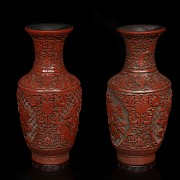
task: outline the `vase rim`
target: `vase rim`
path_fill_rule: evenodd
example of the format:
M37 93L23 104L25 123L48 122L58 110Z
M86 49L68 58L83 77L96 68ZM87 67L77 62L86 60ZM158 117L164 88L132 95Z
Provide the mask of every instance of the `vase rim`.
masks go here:
M74 27L68 24L58 23L33 23L35 24L30 24L25 27L25 30L29 32L30 32L34 33L32 32L38 33L36 32L43 33L57 33L68 32L72 30L73 28Z
M121 33L134 34L149 34L160 33L165 31L165 27L157 24L131 24L129 25L124 25L117 28L117 31Z

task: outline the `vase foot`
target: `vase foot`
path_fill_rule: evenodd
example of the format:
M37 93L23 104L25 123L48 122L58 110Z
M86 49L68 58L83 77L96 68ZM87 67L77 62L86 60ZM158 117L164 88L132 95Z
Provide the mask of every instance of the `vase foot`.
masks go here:
M32 160L32 168L33 168L40 171L45 172L57 172L64 171L68 166L68 161L65 162L60 164L41 164Z
M117 157L119 165L119 167L123 170L124 170L128 172L136 173L140 173L148 171L154 167L155 157L155 153L149 155L143 156L129 156L119 153L118 152Z
M129 164L135 166L141 166L145 164L149 164L155 161L155 155L154 153L149 155L139 156L132 156L126 155L119 153L118 152L117 157L118 161L125 164Z
M150 171L154 166L155 168L155 162L152 162L148 164L140 165L132 165L126 164L119 162L118 163L118 167L123 171L130 173L144 173Z
M32 167L35 169L45 172L58 172L63 170L68 166L69 154L69 153L64 154L60 156L43 156L36 154L32 153Z
M33 161L38 163L41 164L46 164L50 165L53 164L51 165L58 164L62 164L67 161L68 161L69 157L69 153L64 154L60 156L40 156L42 155L32 153L32 159Z

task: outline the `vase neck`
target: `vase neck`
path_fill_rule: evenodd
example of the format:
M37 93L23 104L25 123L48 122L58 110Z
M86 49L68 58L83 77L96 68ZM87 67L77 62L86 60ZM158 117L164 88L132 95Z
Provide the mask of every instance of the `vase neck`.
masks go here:
M156 34L123 34L124 40L125 40L126 50L126 57L124 65L123 70L127 71L136 72L152 72L157 70L155 60L155 51L156 43L160 34L158 33L154 33Z
M63 59L63 49L65 38L66 38L68 34L66 33L62 34L31 34L31 36L33 40L35 52L35 58L33 68L33 70L43 72L59 72L65 70Z

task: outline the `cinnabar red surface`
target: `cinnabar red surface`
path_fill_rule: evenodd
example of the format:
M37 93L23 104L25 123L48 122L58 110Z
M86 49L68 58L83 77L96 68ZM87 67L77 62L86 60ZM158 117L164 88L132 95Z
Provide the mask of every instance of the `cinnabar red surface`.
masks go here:
M33 67L30 72L23 76L18 82L17 95L18 111L19 109L21 123L24 137L27 144L32 153L32 157L33 167L40 169L40 170L49 172L58 171L66 167L68 163L69 153L74 143L78 129L79 115L81 108L81 98L82 94L80 82L76 77L68 72L65 67L63 61L63 50L64 42L69 33L73 30L72 26L64 24L33 24L25 27L26 32L31 36L34 44L35 54L35 58Z
M166 129L171 108L172 96L171 84L170 80L159 72L156 66L155 59L155 50L158 37L165 31L164 27L157 25L148 25L139 24L135 25L128 25L117 28L117 31L121 34L125 41L126 49L126 57L123 69L120 72L109 79L106 98L109 128L112 142L117 151L117 158L119 162L119 166L126 171L135 172L144 172L149 170L153 167L155 160L155 154L162 142Z

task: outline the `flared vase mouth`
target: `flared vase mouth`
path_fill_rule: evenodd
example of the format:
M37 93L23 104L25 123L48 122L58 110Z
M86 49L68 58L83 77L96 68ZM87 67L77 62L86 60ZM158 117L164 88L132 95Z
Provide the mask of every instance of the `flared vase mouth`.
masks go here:
M117 31L123 34L148 34L161 33L165 31L166 30L165 27L161 26L162 25L148 24L135 24L131 25L127 25L121 26L117 28Z
M35 24L31 24L26 26L25 29L27 32L34 33L59 33L68 32L72 31L73 28L74 27L68 24L56 23L37 23Z

